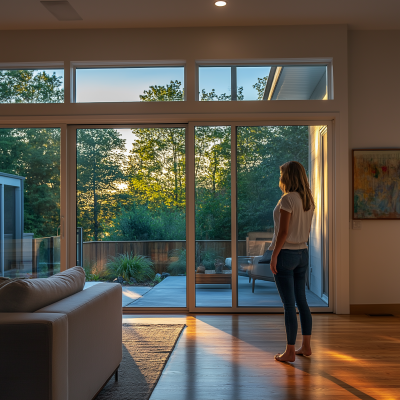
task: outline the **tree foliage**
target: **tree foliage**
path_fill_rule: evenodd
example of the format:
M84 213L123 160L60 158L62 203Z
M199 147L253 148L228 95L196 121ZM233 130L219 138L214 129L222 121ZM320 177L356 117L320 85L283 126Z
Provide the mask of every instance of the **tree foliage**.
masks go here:
M125 182L124 168L126 163L125 154L125 141L115 129L77 129L77 220L78 226L83 227L84 240L92 239L96 241L100 239L105 226L111 221L127 200L122 187Z
M231 156L231 136L230 127L222 126L209 127L208 125L203 127L197 127L195 131L195 171L196 193L196 239L200 240L203 239L229 240L231 237L230 227L231 197L231 176L230 172Z
M62 78L54 73L52 75L48 75L45 71L39 72L32 70L0 70L0 103L60 103L64 101L64 90L62 87Z
M239 127L237 137L237 198L238 220L238 239L244 239L250 231L264 231L273 227L273 210L282 194L278 186L280 171L279 167L284 163L293 160L301 163L308 170L308 126L267 126L263 127Z
M32 233L37 237L55 236L59 225L60 205L60 129L38 128L19 129L0 129L0 171L3 172L25 177L24 186L24 231Z
M146 204L152 210L165 207L169 208L182 210L185 206L185 128L151 128L149 129L133 129L132 132L135 138L130 154L128 171L129 181L129 194L134 201L139 204Z
M108 234L107 239L116 241L121 240L127 241L138 240L185 240L186 236L186 227L185 212L174 208L168 208L150 209L145 205L132 204L130 207L122 209L113 219L111 224L108 227Z
M164 86L157 86L159 85L150 86L148 91L144 91L144 94L139 96L141 101L151 102L158 101L180 101L184 100L184 91L181 87L181 82L177 81L172 81Z

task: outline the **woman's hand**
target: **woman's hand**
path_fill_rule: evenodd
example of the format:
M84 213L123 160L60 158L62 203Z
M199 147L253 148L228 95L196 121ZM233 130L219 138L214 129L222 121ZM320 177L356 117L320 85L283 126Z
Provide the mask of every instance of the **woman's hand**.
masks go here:
M277 274L277 256L272 255L270 263L270 268L272 272L274 275Z

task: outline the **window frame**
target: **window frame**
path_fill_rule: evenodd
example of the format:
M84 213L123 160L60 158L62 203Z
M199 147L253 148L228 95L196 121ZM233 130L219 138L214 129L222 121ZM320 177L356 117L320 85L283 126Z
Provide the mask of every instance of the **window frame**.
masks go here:
M32 104L36 105L40 104L42 105L57 104L65 104L67 95L66 90L66 82L65 65L64 61L51 61L47 62L22 62L14 63L0 62L0 71L15 70L63 70L63 82L64 98L62 102L58 103L0 103L0 105L11 104Z
M328 96L327 100L334 100L333 79L333 58L307 59L293 59L278 59L248 60L244 61L234 60L206 60L196 61L196 87L195 91L196 95L196 101L200 101L200 68L203 67L269 67L301 66L326 66L327 70L327 90ZM244 100L247 102L257 102L264 101L266 100ZM229 102L237 101L237 99L233 100L229 100ZM236 77L236 87L237 85L237 75ZM287 100L290 101L297 101L295 100ZM231 80L233 79L231 74Z

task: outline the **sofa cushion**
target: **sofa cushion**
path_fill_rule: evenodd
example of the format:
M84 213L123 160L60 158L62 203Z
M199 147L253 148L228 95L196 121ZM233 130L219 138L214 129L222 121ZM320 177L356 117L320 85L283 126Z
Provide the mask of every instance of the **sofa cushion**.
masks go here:
M37 310L83 290L85 282L85 273L82 267L74 267L47 278L27 279L11 279L6 283L0 286L0 312L33 312Z
M5 277L0 277L0 287L6 284L10 281L10 279Z

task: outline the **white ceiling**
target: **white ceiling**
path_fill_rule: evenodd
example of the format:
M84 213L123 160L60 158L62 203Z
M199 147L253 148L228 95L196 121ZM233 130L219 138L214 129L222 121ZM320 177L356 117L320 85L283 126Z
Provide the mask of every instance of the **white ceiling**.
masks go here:
M222 26L312 25L325 24L347 24L350 29L358 30L381 29L385 30L400 29L400 0L234 0L227 0L227 7L216 7L213 0L70 0L70 3L82 18L82 21L59 21L37 0L0 0L0 30L43 29L141 28L146 27L199 27Z

